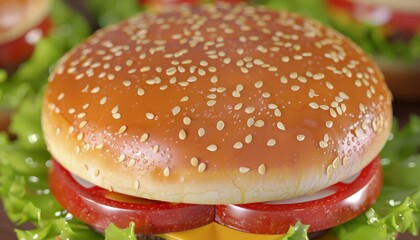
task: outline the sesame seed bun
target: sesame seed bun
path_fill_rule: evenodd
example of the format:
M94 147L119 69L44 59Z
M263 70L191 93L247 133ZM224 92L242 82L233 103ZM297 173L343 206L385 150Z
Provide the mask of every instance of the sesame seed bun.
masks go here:
M289 13L271 11L261 7L219 4L176 8L169 12L143 14L97 32L85 42L71 51L61 60L50 77L45 99L42 122L48 148L54 157L67 169L80 177L101 187L125 194L164 201L210 204L258 202L285 199L315 192L350 176L364 168L379 152L385 143L391 126L391 96L378 68L367 55L342 35L314 21Z
M0 3L0 44L8 42L14 40L33 27L41 23L41 22L47 15L51 6L51 0L2 0Z

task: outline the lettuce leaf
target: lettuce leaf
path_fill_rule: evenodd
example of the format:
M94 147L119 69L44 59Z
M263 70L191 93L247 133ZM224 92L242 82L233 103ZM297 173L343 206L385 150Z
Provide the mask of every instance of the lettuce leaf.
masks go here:
M116 23L133 15L143 10L143 8L139 5L137 0L126 0L122 1L114 0L109 0L105 1L99 0L91 0L87 1L83 1L86 7L92 15L99 27L104 27Z

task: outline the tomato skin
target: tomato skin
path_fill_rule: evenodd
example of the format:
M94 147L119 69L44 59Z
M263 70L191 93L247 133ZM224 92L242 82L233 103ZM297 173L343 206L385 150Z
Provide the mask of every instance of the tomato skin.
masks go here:
M378 157L364 169L356 180L349 184L339 182L331 187L337 189L335 193L327 197L307 202L288 204L271 204L259 203L232 205L224 205L216 206L216 221L226 226L242 231L259 234L279 234L286 233L290 226L294 226L298 220L305 224L310 224L309 232L314 232L324 230L348 221L356 217L368 209L379 196L382 185L382 173L379 159Z
M135 232L143 234L156 234L170 232L181 231L199 227L214 221L214 206L210 205L178 204L148 200L141 203L138 197L136 202L130 201L116 201L114 197L107 197L110 191L97 187L85 188L77 183L67 170L65 170L58 162L54 161L49 176L50 187L53 194L59 203L67 210L80 220L89 224L98 231L103 232L111 222L121 228L127 228L130 222L135 222ZM121 198L136 199L133 197L128 197L119 193ZM119 194L113 193L114 196Z
M49 18L45 18L39 25L33 27L23 34L18 38L11 41L0 44L0 68L3 68L10 72L14 71L18 66L20 64L29 58L33 53L36 42L41 38L47 35L49 31L52 27L52 24ZM36 38L38 39L31 39L31 35L37 35Z

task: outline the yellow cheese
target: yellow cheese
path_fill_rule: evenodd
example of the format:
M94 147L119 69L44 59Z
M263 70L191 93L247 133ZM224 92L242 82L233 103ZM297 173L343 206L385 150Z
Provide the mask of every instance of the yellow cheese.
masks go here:
M168 240L194 240L198 239L203 240L225 240L229 239L246 240L256 240L254 239L263 240L277 240L281 239L282 235L267 235L255 234L247 233L235 230L221 225L214 222L195 229L184 231L159 235L159 236Z

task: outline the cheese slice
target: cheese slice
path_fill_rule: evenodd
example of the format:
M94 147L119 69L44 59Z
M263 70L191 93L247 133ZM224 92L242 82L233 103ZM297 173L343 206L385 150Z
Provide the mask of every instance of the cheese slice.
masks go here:
M279 240L284 235L271 235L263 234L265 235L257 234L247 233L232 229L221 225L215 222L211 223L198 228L189 230L172 233L162 234L158 236L168 240L193 240L197 239L204 240L224 240L229 239L252 240L256 240L254 239L263 240Z

